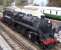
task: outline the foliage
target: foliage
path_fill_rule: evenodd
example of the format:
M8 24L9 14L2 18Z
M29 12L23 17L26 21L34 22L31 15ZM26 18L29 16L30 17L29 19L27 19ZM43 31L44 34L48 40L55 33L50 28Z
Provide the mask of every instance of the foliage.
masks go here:
M48 6L52 6L61 7L61 0L49 0Z

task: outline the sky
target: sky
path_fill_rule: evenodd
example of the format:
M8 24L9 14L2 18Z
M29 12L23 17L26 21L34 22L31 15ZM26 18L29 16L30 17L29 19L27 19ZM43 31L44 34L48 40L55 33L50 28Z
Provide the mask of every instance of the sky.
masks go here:
M48 0L35 0L32 2L41 6L46 6L48 2Z

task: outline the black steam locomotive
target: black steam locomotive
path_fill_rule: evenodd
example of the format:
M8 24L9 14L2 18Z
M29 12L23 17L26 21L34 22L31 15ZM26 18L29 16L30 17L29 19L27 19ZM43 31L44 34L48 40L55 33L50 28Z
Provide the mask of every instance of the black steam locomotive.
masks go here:
M42 18L38 18L38 16L33 16L32 14L28 14L21 12L17 12L9 10L4 10L3 15L3 21L8 24L13 26L14 27L15 27L18 32L22 32L22 34L26 36L28 38L35 43L38 43L41 47L42 45L44 49L47 48L49 48L49 46L54 46L56 42L54 38L54 32L52 28L52 22L51 22L46 18L44 17L46 16L39 16Z

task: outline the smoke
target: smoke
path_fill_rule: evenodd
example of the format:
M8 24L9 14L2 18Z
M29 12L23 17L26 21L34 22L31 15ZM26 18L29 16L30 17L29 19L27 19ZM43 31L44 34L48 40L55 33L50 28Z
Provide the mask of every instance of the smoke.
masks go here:
M36 4L40 6L46 6L48 4L48 0L34 0L33 3L34 4Z

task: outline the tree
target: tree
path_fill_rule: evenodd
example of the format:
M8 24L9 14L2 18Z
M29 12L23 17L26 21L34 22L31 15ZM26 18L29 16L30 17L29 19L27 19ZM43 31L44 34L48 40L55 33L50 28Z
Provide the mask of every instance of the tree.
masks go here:
M49 0L48 6L52 6L61 7L61 0Z
M3 0L0 0L0 5L3 5Z

